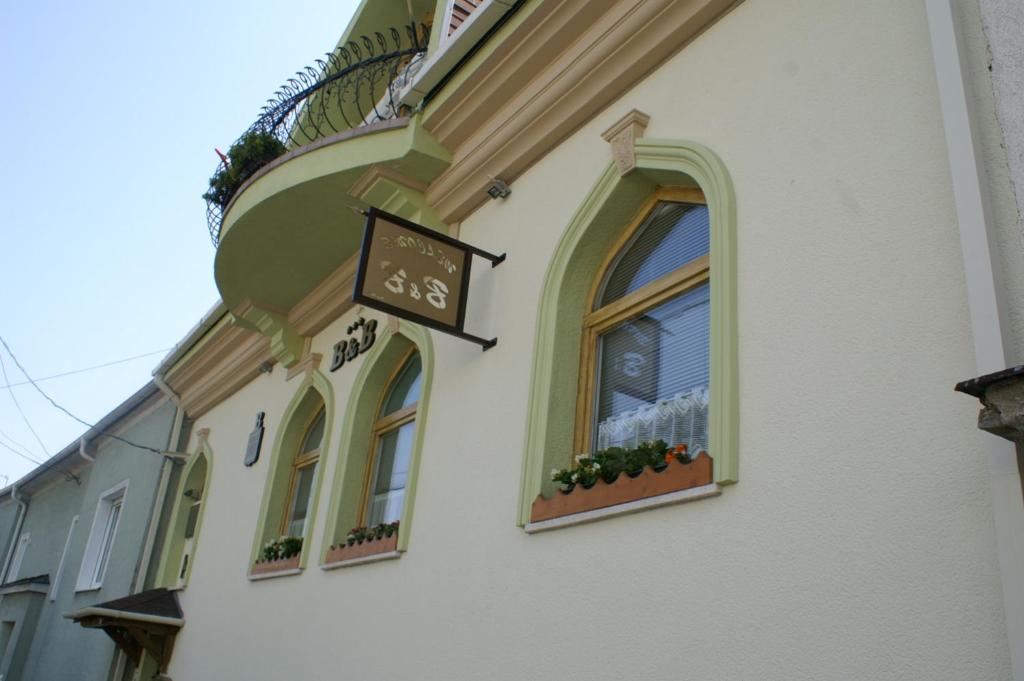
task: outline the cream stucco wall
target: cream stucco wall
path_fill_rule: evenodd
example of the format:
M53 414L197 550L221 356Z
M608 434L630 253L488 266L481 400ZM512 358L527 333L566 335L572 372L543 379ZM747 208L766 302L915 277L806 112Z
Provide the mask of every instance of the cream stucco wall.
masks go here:
M180 597L187 622L178 639L169 675L176 679L285 678L432 679L1007 679L1010 673L986 471L973 404L951 389L974 369L963 275L924 7L919 2L748 0L514 182L511 198L487 204L461 225L461 238L489 251L509 253L505 265L475 270L467 330L500 339L487 353L463 341L434 333L436 363L409 551L401 559L328 572L316 568L326 516L347 394L359 366L349 364L329 376L336 397L332 451L325 453L310 565L303 574L251 583L245 573L276 427L299 382L277 367L198 420L193 431L207 427L215 465L191 581ZM633 107L651 115L647 137L692 139L714 149L731 172L738 204L738 292L740 398L740 481L716 498L531 536L515 525L537 304L545 269L562 229L612 156L599 133ZM241 460L256 411L267 411L266 447L258 465L246 470ZM314 338L313 350L326 356L356 315L354 311Z

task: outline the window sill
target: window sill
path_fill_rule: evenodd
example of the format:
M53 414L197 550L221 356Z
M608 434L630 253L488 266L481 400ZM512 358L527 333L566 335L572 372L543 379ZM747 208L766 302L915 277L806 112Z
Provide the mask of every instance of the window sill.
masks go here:
M98 585L82 587L76 587L75 593L84 593L98 591L102 588L102 584Z
M721 494L721 487L713 481L713 460L703 451L693 462L684 464L672 461L666 470L658 472L646 467L635 479L622 474L612 485L599 480L591 489L578 488L567 494L559 492L547 500L539 495L533 504L530 521L524 528L530 533L590 522L604 518L631 513L645 509L685 502Z
M351 567L364 564L400 558L403 553L397 550L380 553L372 554L360 557L340 560L326 563L320 566L322 570L331 570L341 568Z
M249 572L248 577L250 581L255 581L272 578L300 574L302 571L300 564L301 553L288 558L269 562L257 563L251 566Z
M629 514L652 508L687 502L720 495L722 487L716 483L710 484L616 505L535 522L528 523L524 528L526 532L531 534L595 521L605 518Z
M326 570L397 558L401 557L401 552L397 550L398 535L396 531L393 536L351 545L344 545L330 550L325 557L325 563L320 567Z

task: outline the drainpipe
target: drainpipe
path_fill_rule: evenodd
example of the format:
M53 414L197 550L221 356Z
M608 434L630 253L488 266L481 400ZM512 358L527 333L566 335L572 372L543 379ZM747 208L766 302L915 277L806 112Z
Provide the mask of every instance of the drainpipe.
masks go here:
M9 546L4 563L2 574L3 578L0 582L6 582L9 568L20 536L28 506L27 500L18 496L17 482L11 488L11 496L19 505L19 515Z
M168 489L171 470L176 458L173 451L169 451L171 456L165 455L161 470L160 478L150 515L145 543L131 591L136 594L145 587L163 509ZM182 406L180 398L160 376L154 374L152 378L157 387L169 398L176 408L175 415L167 446L167 451L178 446L184 421L185 412Z
M989 216L985 178L967 91L967 79L962 44L951 0L925 0L936 72L940 107L942 113L964 264L972 335L978 375L988 374L1006 368L1007 326L998 262L993 258L995 239L990 233L993 223ZM989 464L993 517L1013 678L1017 681L1024 681L1024 581L1018 577L1024 565L1024 506L1022 502L1020 474L1013 446L1006 440L987 436L980 442Z
M83 435L79 441L79 448L78 452L81 457L90 464L95 462L95 458L87 453L87 449L88 443Z

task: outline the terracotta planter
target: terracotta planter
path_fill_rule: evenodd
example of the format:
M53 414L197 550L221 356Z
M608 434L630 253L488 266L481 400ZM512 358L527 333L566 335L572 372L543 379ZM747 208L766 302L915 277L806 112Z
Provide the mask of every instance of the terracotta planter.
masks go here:
M713 461L706 452L701 452L692 463L683 464L673 460L663 472L657 472L646 466L641 474L634 478L622 474L610 485L601 480L588 490L578 486L568 494L556 494L547 499L539 495L532 504L531 523L616 505L713 483Z
M364 540L362 544L356 543L350 546L346 544L330 550L326 556L326 563L329 564L384 553L392 552L397 550L398 532L394 532L391 536L373 540Z
M270 573L298 568L301 554L297 554L288 558L271 561L260 562L253 565L250 569L250 574L255 575Z

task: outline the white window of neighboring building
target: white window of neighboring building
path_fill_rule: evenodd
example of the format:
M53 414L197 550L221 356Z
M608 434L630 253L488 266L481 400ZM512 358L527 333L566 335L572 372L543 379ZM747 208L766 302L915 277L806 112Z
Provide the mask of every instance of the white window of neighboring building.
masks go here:
M107 570L121 515L129 481L125 480L101 495L97 507L76 586L76 590L80 591L100 588Z
M21 565L30 542L30 534L24 531L19 538L11 561L9 565L6 577L3 581L8 582L16 580L20 571Z
M51 585L50 594L50 601L52 602L56 600L59 587L63 577L67 556L72 538L79 519L79 515L75 515L71 520L68 532L56 573Z

